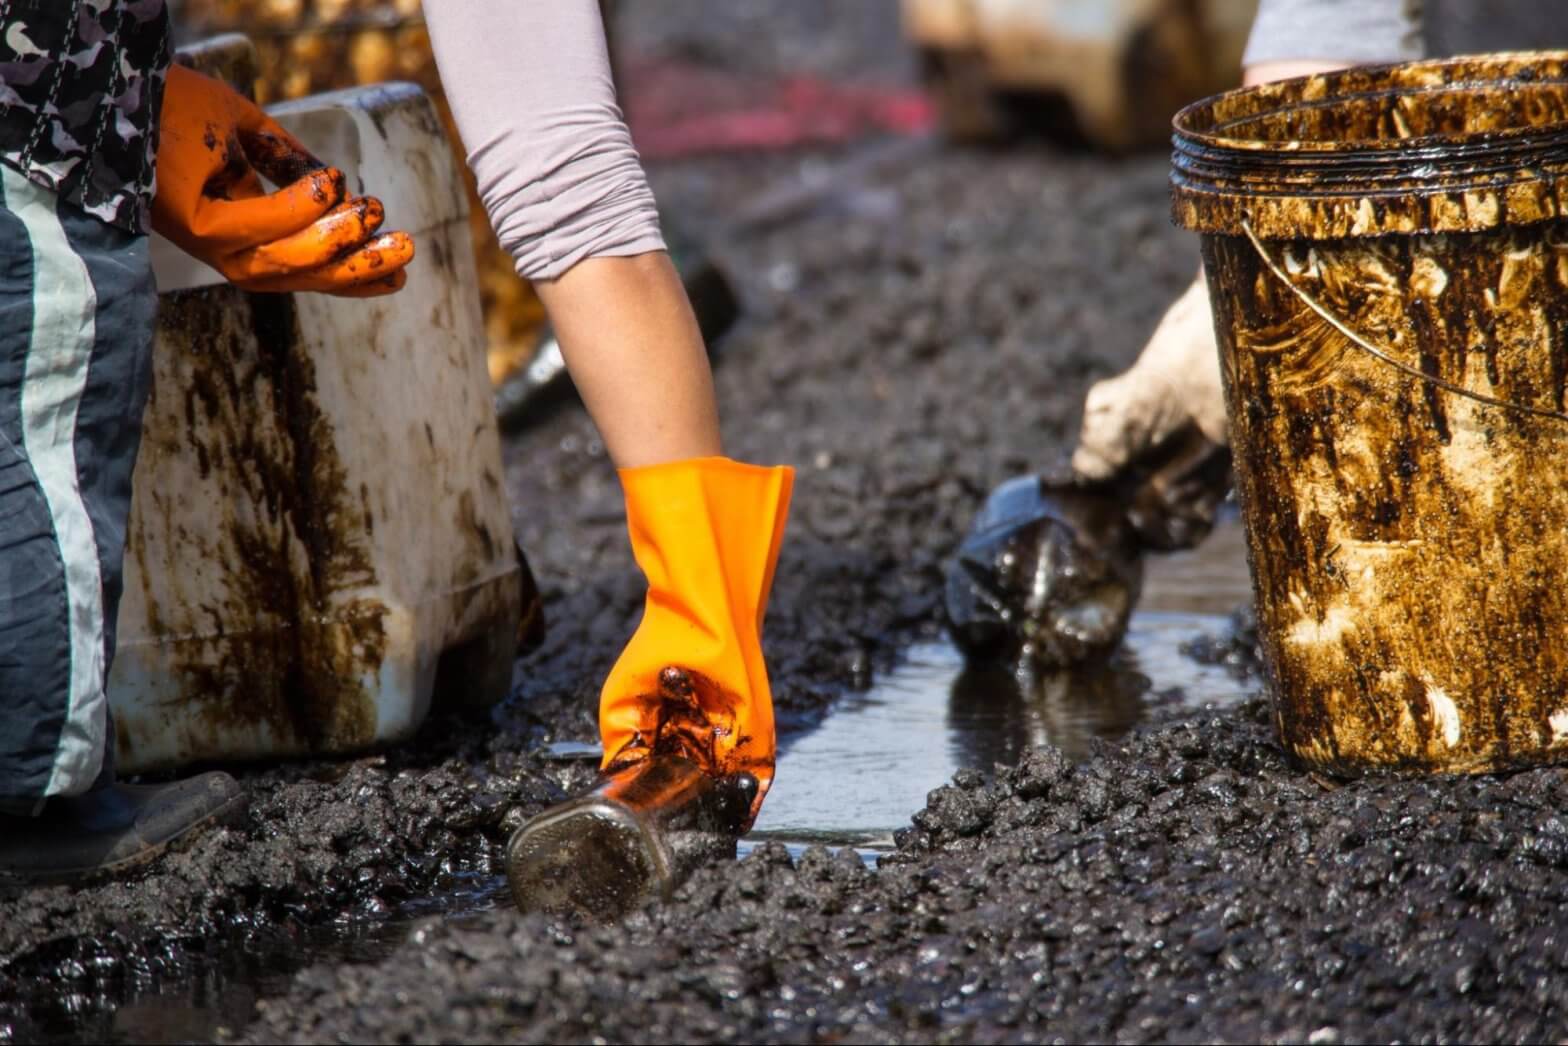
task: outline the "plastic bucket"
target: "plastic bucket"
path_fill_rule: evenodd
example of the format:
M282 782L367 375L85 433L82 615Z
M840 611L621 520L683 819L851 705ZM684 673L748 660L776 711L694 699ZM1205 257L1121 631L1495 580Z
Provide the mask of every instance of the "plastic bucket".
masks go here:
M1568 52L1486 56L1347 71L1223 94L1188 107L1176 116L1172 203L1177 224L1199 231L1218 339L1260 627L1280 741L1302 763L1339 772L1390 770L1474 772L1556 761L1568 748L1568 223Z

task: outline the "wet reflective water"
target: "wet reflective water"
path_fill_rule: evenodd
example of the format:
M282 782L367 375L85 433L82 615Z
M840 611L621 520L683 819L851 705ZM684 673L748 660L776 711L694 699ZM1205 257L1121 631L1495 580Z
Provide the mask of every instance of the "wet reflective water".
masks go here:
M1120 737L1155 709L1175 705L1231 704L1254 692L1256 685L1239 680L1222 667L1200 664L1180 650L1190 640L1226 632L1229 613L1250 598L1243 535L1235 516L1227 516L1201 549L1152 559L1147 566L1144 597L1121 650L1106 665L1075 669L1032 680L1020 679L1007 665L967 666L952 645L936 642L911 649L905 662L864 694L849 698L813 731L782 739L777 778L744 851L765 840L779 840L796 850L812 843L855 846L870 855L891 846L893 831L907 824L929 791L947 782L957 770L1013 762L1031 745L1055 745L1071 757L1083 757L1095 739Z
M1246 543L1244 529L1234 506L1225 506L1213 531L1197 549L1153 557L1146 563L1145 582L1139 608L1143 612L1156 611L1202 614L1228 615L1240 606L1252 602L1252 592L1246 557Z
M211 1041L236 1034L253 1018L258 1000L285 994L297 971L310 964L374 962L393 953L420 919L434 915L455 923L486 918L484 913L511 900L504 877L478 872L458 872L453 887L439 895L411 899L378 915L349 915L333 923L312 926L272 925L257 931L232 930L170 949L157 963L139 962L114 979L79 979L59 982L57 995L30 1016L37 1025L25 1029L28 1037L17 1036L0 1020L0 1041L150 1043Z

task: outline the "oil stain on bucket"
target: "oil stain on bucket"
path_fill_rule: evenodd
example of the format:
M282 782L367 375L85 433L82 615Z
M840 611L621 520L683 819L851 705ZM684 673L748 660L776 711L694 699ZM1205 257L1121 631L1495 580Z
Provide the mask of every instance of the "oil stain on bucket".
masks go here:
M1239 497L1256 575L1259 628L1280 741L1301 763L1332 771L1474 772L1555 761L1568 754L1568 473L1568 224L1568 52L1426 61L1287 81L1210 98L1177 115L1172 187L1176 222L1200 233L1225 381Z

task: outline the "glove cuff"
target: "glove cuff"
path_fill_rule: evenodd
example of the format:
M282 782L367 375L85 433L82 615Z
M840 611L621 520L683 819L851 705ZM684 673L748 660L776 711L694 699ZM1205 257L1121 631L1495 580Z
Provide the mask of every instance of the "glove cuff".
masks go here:
M637 560L653 588L683 589L706 583L721 583L743 601L755 604L759 629L784 531L795 473L790 466L757 466L714 455L618 470L624 493L630 537ZM718 570L719 576L700 576Z

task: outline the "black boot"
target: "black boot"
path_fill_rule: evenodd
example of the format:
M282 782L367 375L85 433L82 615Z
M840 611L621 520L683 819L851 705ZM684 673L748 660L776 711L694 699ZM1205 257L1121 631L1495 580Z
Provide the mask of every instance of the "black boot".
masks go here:
M184 845L214 823L231 823L244 815L246 799L237 782L227 773L211 772L183 780L159 785L106 784L80 796L49 798L39 816L0 815L0 883L19 884L70 883L111 877L153 859L174 844Z

